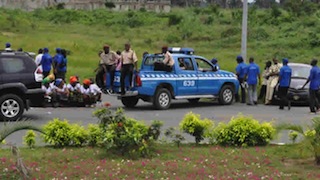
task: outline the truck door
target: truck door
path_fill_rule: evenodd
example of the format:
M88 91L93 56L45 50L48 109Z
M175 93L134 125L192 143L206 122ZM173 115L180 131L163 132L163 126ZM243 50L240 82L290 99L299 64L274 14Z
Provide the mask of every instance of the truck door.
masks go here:
M177 94L178 96L191 95L197 94L198 83L197 72L195 69L192 59L189 57L179 57L177 62L179 63L175 64L176 68L177 80Z
M198 87L198 94L207 94L205 95L212 94L218 94L219 92L220 76L219 71L213 71L213 67L207 60L200 58L196 57L198 58L195 58L197 67Z

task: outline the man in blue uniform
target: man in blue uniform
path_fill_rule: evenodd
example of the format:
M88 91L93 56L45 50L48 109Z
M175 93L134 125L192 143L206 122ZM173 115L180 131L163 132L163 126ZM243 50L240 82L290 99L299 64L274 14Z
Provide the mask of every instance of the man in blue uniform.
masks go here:
M64 58L61 52L61 49L60 48L56 48L56 54L53 58L53 63L54 73L55 77L59 79L63 79L64 81L63 73L64 72L60 71L64 69L64 64L63 62Z
M248 101L247 105L256 105L257 103L257 88L258 80L260 84L260 69L258 65L254 63L254 58L252 57L250 57L249 62L249 64L247 68L247 72L246 76L248 85L248 95L249 103Z
M279 110L283 110L285 105L288 105L288 110L290 110L291 105L290 101L288 101L287 95L289 87L290 87L292 70L288 65L288 59L286 58L285 57L282 61L283 66L280 68L279 79L279 86L278 90L280 98Z
M41 63L40 63L42 67L43 71L43 76L44 78L48 76L50 74L52 62L52 58L49 53L49 49L48 48L44 48L44 53L41 60Z
M247 72L247 65L245 64L243 59L242 56L237 56L236 60L238 64L236 68L236 74L238 78L238 80L241 86L241 103L245 103L246 101L246 90L245 92L246 87L245 76ZM236 101L238 102L240 101L238 92L236 95Z
M309 101L310 113L314 113L315 114L320 107L319 104L318 100L320 99L318 92L319 90L319 75L320 71L317 65L318 60L314 59L311 62L311 64L312 68L311 68L309 77L305 84L303 85L302 90L306 85L306 84L310 82L309 87Z
M218 59L217 58L213 58L211 61L211 63L215 65L216 66L216 70L220 70L220 66L218 64Z

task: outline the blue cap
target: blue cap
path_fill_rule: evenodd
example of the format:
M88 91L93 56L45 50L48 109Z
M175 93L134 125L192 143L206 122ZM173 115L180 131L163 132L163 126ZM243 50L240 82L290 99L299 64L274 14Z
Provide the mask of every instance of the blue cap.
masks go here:
M8 42L5 44L6 48L10 48L11 46L12 45Z
M49 50L46 46L43 50L46 52L50 51Z
M238 55L236 59L238 60L243 59L241 55Z
M61 48L56 48L56 51L61 51Z
M210 61L213 63L217 63L218 62L217 58L214 58Z
M288 60L289 61L287 58L283 58L282 61L283 64L288 64Z
M63 80L59 78L60 79L56 79L54 84L55 86L59 86L62 82Z

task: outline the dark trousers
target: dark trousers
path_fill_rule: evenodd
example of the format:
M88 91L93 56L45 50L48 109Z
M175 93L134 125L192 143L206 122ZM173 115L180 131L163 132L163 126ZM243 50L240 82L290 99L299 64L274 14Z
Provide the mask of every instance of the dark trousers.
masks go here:
M315 112L320 108L319 103L320 95L318 94L318 90L313 90L309 89L309 104L310 110L311 112Z
M96 72L96 76L95 79L96 83L99 88L105 88L105 84L104 79L105 71L102 64L100 64Z
M57 71L57 73L55 75L56 79L61 78L59 79L63 79L65 82L65 78L66 72L61 71Z
M245 103L246 101L246 92L245 87L241 85L243 82L244 84L244 78L238 78L239 84L240 82L241 95L241 103ZM240 100L239 93L237 93L236 96L236 101L239 102Z
M120 79L121 87L121 93L124 94L125 92L125 79L128 74L129 78L130 87L132 87L132 85L133 71L134 65L132 64L123 64L121 70L121 75Z
M115 72L116 66L115 65L106 65L106 70L107 72L106 73L110 72L109 73L110 83L110 87L112 90L114 83Z
M43 71L42 74L43 74L43 78L46 78L50 73L50 71Z
M260 91L258 99L264 99L265 95L266 95L266 91L267 87L266 85L262 85Z
M283 106L287 106L285 105L290 106L287 104L289 104L287 95L288 91L288 88L290 87L280 87L279 85L278 94L280 98L280 102L279 103L280 107L278 108L282 109L285 107Z

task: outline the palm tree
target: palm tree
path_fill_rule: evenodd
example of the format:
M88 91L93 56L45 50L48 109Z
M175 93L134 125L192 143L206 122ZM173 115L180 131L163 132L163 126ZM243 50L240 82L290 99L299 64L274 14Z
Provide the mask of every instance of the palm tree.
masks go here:
M314 117L312 120L312 125L306 130L305 131L301 125L283 124L282 124L277 127L278 131L278 132L284 130L289 130L294 131L300 134L304 137L304 141L306 142L308 146L312 146L313 151L316 165L320 165L320 117Z

